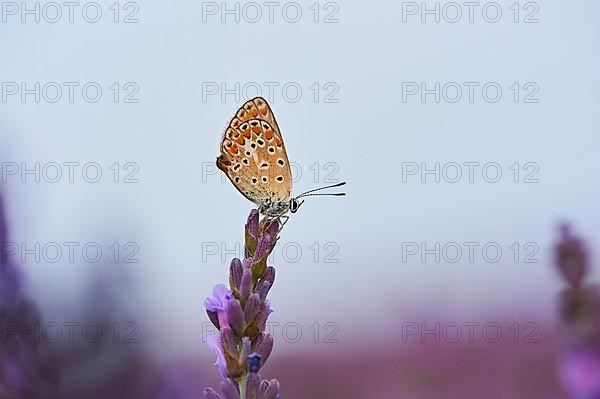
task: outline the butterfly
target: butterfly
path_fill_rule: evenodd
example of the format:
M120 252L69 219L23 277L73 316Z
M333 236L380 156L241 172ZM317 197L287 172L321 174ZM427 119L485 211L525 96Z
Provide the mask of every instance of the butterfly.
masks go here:
M314 194L315 191L342 186L345 182L340 183L307 191L295 197L291 197L292 187L292 177L290 164L282 136L274 115L267 101L260 96L247 101L239 110L231 120L222 138L219 156L216 161L217 167L224 172L237 190L248 199L258 205L259 212L269 217L276 218L283 216L289 211L295 213L304 202L301 198L308 196L325 195L342 196L346 193L322 194Z

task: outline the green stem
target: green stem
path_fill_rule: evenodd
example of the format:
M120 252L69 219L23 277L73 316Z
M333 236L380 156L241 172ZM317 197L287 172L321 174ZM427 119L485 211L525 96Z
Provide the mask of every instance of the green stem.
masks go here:
M240 393L240 399L246 399L246 388L248 375L245 373L237 380L238 382Z

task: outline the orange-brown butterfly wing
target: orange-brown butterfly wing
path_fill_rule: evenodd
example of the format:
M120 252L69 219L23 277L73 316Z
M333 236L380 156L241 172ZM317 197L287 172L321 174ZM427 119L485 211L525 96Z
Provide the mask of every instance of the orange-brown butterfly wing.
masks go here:
M282 136L273 113L266 100L260 96L246 102L236 113L225 132L221 144L221 153L217 160L217 166L225 173L236 188L244 196L258 205L268 199L275 201L287 201L291 198L292 181L291 170Z

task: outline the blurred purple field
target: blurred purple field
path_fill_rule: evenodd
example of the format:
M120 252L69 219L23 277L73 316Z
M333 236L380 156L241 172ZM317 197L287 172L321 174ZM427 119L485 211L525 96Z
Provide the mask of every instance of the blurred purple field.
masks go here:
M514 344L510 339L495 344L479 343L454 344L432 343L403 345L400 350L389 350L390 344L384 345L374 344L367 350L345 345L334 345L328 353L308 352L282 356L275 355L262 373L268 376L277 376L282 386L282 397L298 399L305 398L323 399L327 398L374 399L421 398L567 398L556 379L556 362L558 354L559 341L556 336L542 337L539 344ZM199 390L203 385L192 383L200 373L207 372L201 361L191 361L184 367L187 383ZM216 385L215 372L208 385Z
M535 325L535 336L506 333L482 340L478 335L470 338L464 326L456 325L454 333L439 329L423 333L415 322L408 327L392 321L391 332L383 339L377 331L356 331L353 338L360 338L362 344L342 342L279 352L275 349L270 362L263 368L262 375L278 377L281 385L280 398L311 399L481 398L568 398L558 379L558 364L568 342L566 330L549 321L544 325ZM219 374L207 347L206 356L168 357L152 355L154 349L143 342L113 342L108 335L95 342L74 341L63 343L49 343L34 332L36 324L45 319L23 288L24 277L12 259L4 256L0 276L2 305L0 315L3 327L0 360L1 398L148 398L173 399L202 398L205 386L218 386ZM116 322L132 319L118 299L126 277L118 273L97 275L77 318L81 321L92 321L108 329ZM565 259L572 259L579 249L577 245L566 246ZM597 381L599 369L590 368L587 379ZM577 285L583 277L583 273L568 274ZM7 237L6 223L1 221L3 243ZM498 325L511 326L513 320Z

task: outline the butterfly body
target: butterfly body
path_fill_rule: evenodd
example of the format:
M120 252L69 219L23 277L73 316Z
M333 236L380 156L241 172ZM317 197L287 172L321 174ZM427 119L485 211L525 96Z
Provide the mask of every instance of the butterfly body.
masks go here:
M295 198L291 197L292 187L292 178L290 165L282 136L274 115L266 100L260 96L247 101L238 110L226 129L221 142L220 153L216 161L217 167L224 172L237 190L248 199L258 206L259 212L267 216L276 218L284 215L289 211L295 213L303 202L298 200L303 194Z

